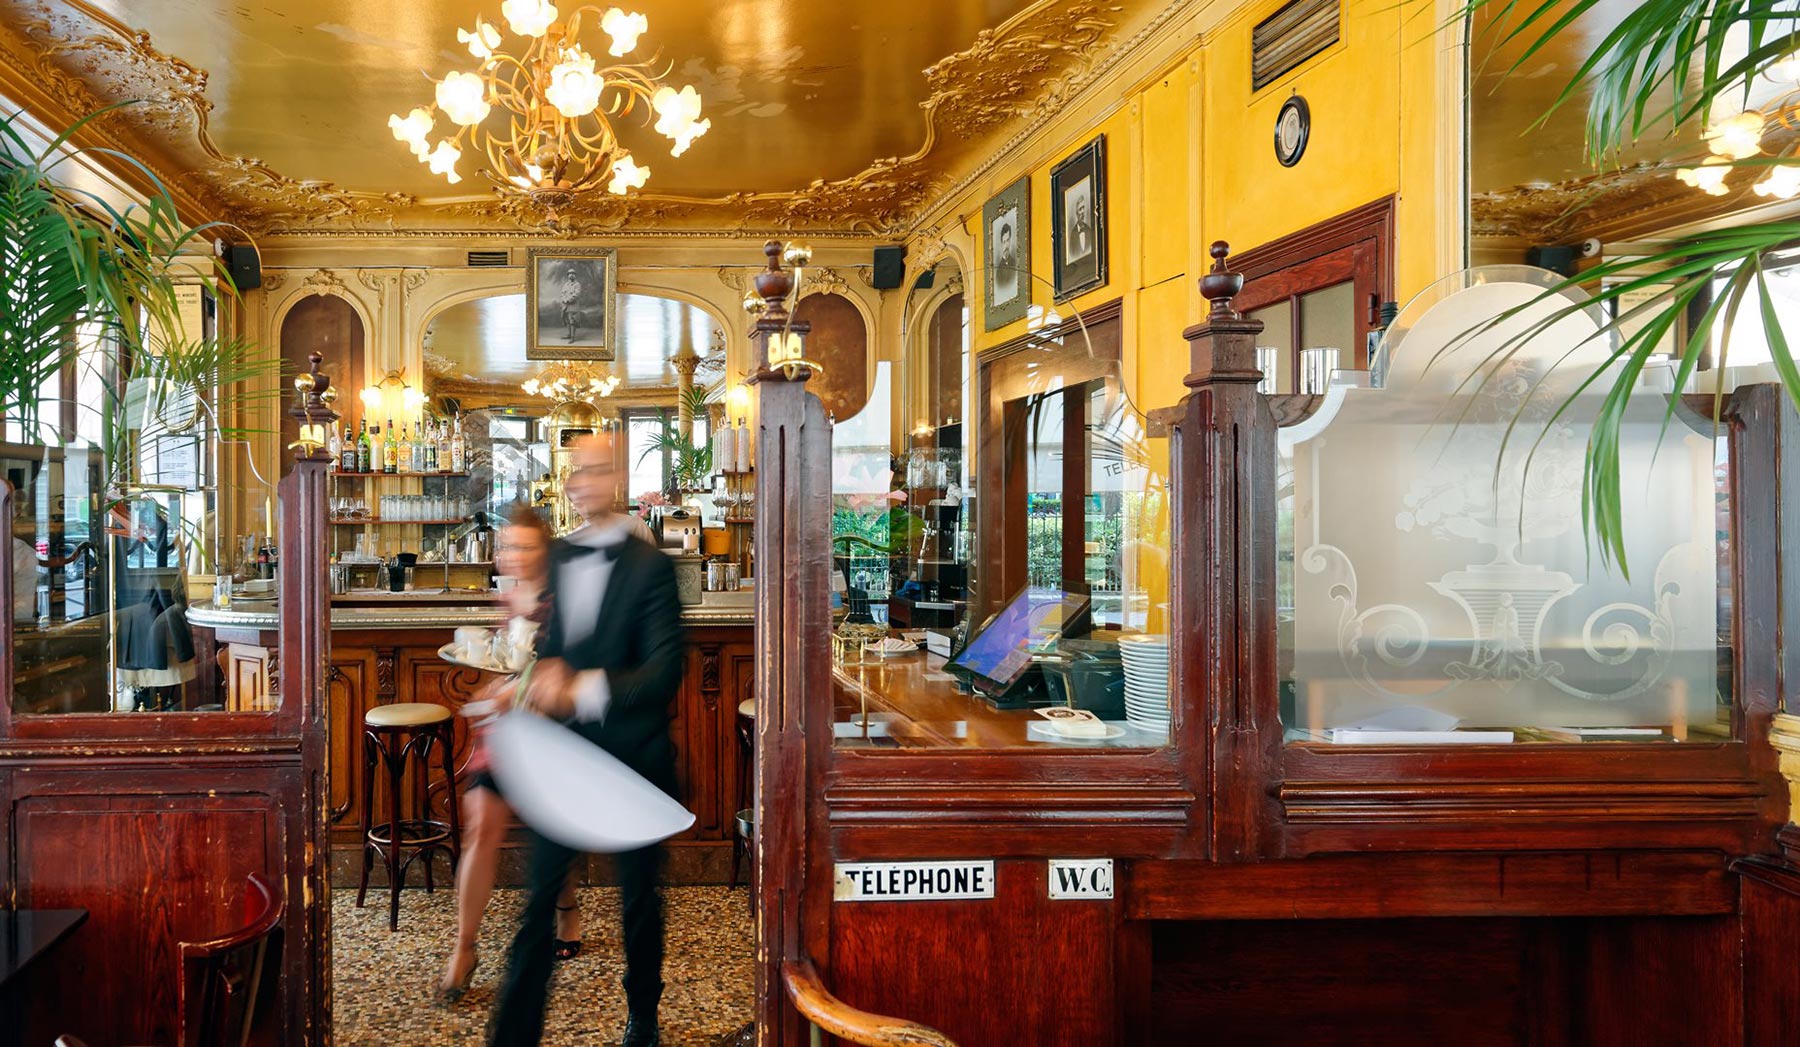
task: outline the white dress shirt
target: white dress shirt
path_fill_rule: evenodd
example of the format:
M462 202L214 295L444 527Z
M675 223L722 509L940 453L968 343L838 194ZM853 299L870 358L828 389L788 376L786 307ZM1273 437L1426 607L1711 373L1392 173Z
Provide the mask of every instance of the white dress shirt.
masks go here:
M586 556L558 566L555 595L562 643L565 650L589 638L597 627L613 564L612 557ZM567 536L570 543L597 549L618 545L632 535L650 539L648 527L638 517L614 514L598 524L589 524ZM610 704L611 694L604 670L594 669L576 673L574 687L575 718L584 721L602 721Z

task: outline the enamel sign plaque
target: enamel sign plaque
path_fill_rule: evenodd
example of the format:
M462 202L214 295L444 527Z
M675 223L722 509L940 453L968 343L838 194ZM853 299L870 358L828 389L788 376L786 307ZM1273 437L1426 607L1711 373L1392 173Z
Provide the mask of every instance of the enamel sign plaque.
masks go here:
M995 896L995 876L993 860L840 863L835 866L834 901L913 901L991 899Z

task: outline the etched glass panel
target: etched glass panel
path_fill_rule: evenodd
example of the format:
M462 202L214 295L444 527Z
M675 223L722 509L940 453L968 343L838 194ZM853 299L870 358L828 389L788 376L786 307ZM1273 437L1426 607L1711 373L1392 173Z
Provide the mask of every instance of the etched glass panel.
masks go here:
M1667 369L1650 367L1625 413L1621 486L1629 573L1592 555L1583 526L1581 477L1590 426L1609 376L1579 392L1583 380L1606 369L1610 348L1591 309L1553 320L1556 306L1536 301L1545 283L1531 271L1465 273L1410 306L1390 337L1392 363L1385 389L1334 387L1316 415L1282 433L1279 581L1284 719L1290 740L1336 744L1630 741L1674 741L1729 730L1719 668L1727 640L1721 609L1720 459L1710 422L1669 406ZM1506 351L1510 337L1533 331L1523 348Z

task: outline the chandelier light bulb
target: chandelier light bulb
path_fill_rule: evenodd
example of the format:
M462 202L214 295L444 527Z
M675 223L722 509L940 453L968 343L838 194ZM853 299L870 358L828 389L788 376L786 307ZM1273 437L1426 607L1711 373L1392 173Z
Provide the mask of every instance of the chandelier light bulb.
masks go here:
M692 85L686 85L679 91L665 86L658 90L652 98L652 108L659 115L653 129L674 141L671 154L679 158L692 142L710 129L710 120L699 119L703 100Z
M651 172L649 168L639 166L628 153L612 165L613 177L608 186L609 191L618 195L625 195L629 190L641 188L646 182Z
M576 45L564 51L562 61L551 69L551 81L544 93L545 99L567 118L576 119L590 114L598 107L604 81L595 71L595 59Z
M617 7L612 7L605 12L600 23L602 31L609 35L613 42L608 54L622 58L636 48L639 36L648 30L647 17L640 13L628 13Z
M451 72L436 85L435 97L437 105L453 123L464 126L471 126L483 122L492 108L486 98L486 83L478 73Z
M1684 183L1712 196L1724 196L1728 190L1723 181L1731 168L1731 162L1723 156L1709 157L1699 168L1682 168L1677 171L1677 179Z
M1746 159L1761 153L1761 140L1766 120L1760 111L1748 110L1709 126L1705 132L1709 148L1714 154L1734 160Z
M512 31L519 35L533 38L543 36L555 21L558 13L554 4L548 0L505 0L501 6L501 11Z
M1785 200L1789 200L1800 194L1800 167L1793 164L1784 164L1771 168L1765 178L1753 185L1754 192L1761 196Z
M429 111L415 106L404 118L395 113L389 116L388 125L396 140L408 144L416 156L424 154L429 148L426 142L426 136L433 127L434 121Z
M457 34L459 42L466 44L469 51L476 58L485 60L493 57L495 50L501 42L501 35L496 28L478 17L473 30L458 29Z
M461 177L455 169L462 152L448 140L440 140L433 151L425 158L432 172L445 175L451 184L460 183Z

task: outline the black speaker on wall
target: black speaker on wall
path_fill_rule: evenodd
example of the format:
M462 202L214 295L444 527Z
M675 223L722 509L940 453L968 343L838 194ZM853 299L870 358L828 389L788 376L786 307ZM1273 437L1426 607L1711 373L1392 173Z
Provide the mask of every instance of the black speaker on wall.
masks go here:
M243 292L258 288L261 282L260 259L257 251L252 245L229 245L226 257L229 274L237 290Z
M881 291L900 287L904 279L906 248L902 246L879 247L874 250L873 260L872 286Z

